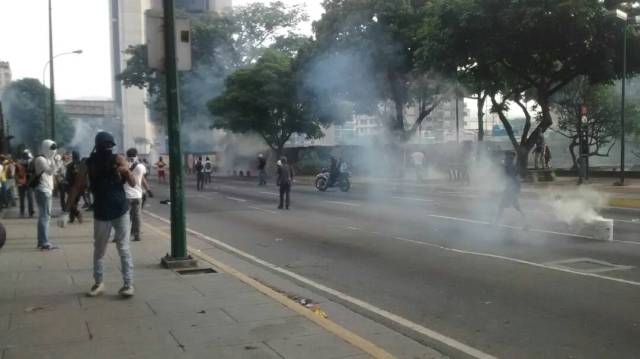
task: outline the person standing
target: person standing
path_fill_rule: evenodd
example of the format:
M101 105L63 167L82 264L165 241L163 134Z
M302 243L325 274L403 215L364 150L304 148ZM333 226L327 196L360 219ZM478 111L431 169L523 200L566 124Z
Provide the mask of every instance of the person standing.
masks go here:
M130 165L129 169L135 181L135 186L132 186L127 183L124 184L125 193L129 203L129 211L131 226L131 236L133 236L133 241L141 241L141 233L140 229L142 221L141 210L144 191L149 189L145 179L146 169L138 160L137 155L137 150L134 148L130 148L126 153L128 161Z
M413 163L416 174L416 180L419 184L423 182L423 174L424 158L425 158L424 154L420 151L417 151L411 154L411 158Z
M278 209L283 209L283 204L288 211L290 204L290 195L291 187L293 180L293 174L292 170L287 161L287 158L283 156L280 161L277 172L278 177L277 182L279 186L279 197L280 201L279 204Z
M165 172L167 165L163 160L163 156L160 156L158 161L156 162L155 167L157 168L158 182L161 183L166 183L166 172Z
M32 158L31 153L27 150L25 150L16 166L16 182L18 189L20 215L22 218L25 214L25 197L27 201L29 217L33 217L34 213L33 193L32 189L29 185L28 176L28 172L31 165Z
M550 149L548 145L545 145L544 156L544 163L545 161L544 167L545 169L549 169L550 167L550 162L551 158L552 158Z
M80 216L76 204L77 196L85 189L88 177L91 184L90 190L93 194L94 232L93 273L95 283L86 295L93 297L97 296L103 293L105 289L103 282L104 258L111 231L115 230L114 237L120 258L123 284L118 293L124 297L130 297L134 295L133 279L133 263L130 251L130 229L129 206L124 187L125 182L132 187L136 187L136 181L124 156L113 154L113 149L116 145L113 137L110 133L102 131L95 136L95 147L92 153L77 175L70 193L69 202L71 216Z
M6 172L7 192L8 204L12 207L16 207L16 202L15 187L16 183L15 179L16 175L16 163L10 156L7 162L5 170Z
M212 162L209 157L206 157L204 163L204 171L205 177L204 179L206 184L212 183L211 182L211 178L213 169L213 165Z
M37 231L38 249L47 250L58 248L49 241L49 224L51 215L52 197L54 186L54 177L58 171L56 158L57 145L53 140L47 139L42 141L39 155L33 161L34 166L33 178L30 179L30 185L35 188L35 198L39 213Z
M194 169L196 173L197 187L197 191L202 191L204 186L204 166L202 161L202 157L199 157L196 161L194 165Z
M540 134L536 140L535 144L534 153L534 163L535 169L538 169L544 166L543 161L544 161L545 141L544 136L541 132Z
M60 204L63 212L67 212L66 200L66 196L69 190L66 173L67 171L67 167L71 161L68 154L62 155L62 160L60 166L58 166L58 171L56 175L57 179Z
M266 160L261 152L258 156L258 163L257 167L258 173L259 186L265 186L267 183L266 164Z

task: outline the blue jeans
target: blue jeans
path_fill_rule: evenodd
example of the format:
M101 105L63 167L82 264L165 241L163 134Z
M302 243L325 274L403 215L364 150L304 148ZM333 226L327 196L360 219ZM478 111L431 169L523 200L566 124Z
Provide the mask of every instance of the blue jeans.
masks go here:
M115 239L121 263L121 268L124 285L128 286L132 284L133 276L133 262L130 251L130 223L129 212L111 221L94 220L94 277L95 283L102 283L104 270L104 258L112 228L115 230Z
M50 245L49 238L49 225L51 214L51 209L52 203L51 194L50 194L37 190L36 189L35 194L36 203L38 208L38 213L37 236L38 246L45 246Z

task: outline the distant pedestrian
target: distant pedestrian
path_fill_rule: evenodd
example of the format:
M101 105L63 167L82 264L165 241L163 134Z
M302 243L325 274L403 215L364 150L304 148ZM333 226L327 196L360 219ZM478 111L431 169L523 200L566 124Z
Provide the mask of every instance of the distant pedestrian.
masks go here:
M546 148L544 136L541 132L536 140L535 144L534 153L534 163L535 169L538 169L544 166L544 156L545 146Z
M54 158L56 156L57 144L52 140L47 139L41 142L40 152L33 161L33 169L32 178L30 178L30 186L35 189L35 197L38 209L39 218L38 219L37 231L38 249L47 250L58 248L49 241L49 224L51 215L52 199L52 195L54 187L54 177L57 172L57 163Z
M416 181L419 183L424 182L423 175L424 158L425 159L424 153L420 152L421 151L417 151L413 153L412 152L411 157L416 175Z
M163 161L163 157L161 155L155 165L155 166L157 170L158 182L161 183L166 183L166 172L167 164Z
M209 157L206 157L204 164L205 183L207 184L211 183L213 168L213 164Z
M7 192L8 204L12 207L16 207L16 194L15 190L16 184L16 163L10 156L6 164L5 168L6 176Z
M278 209L283 209L283 205L288 210L290 206L290 193L293 180L293 172L287 161L287 158L283 156L280 161L277 172L278 177L277 182L280 190L279 195L280 202L279 203Z
M504 164L504 172L506 180L505 186L497 212L493 222L494 225L497 225L502 217L504 210L511 207L517 210L520 214L525 224L523 229L528 229L529 227L526 217L520 206L519 197L521 189L521 185L519 176L519 172L514 160L516 155L513 151L509 151L505 153Z
M194 169L196 173L197 187L197 191L202 191L204 187L204 180L205 176L204 171L204 165L202 159L202 157L199 157L196 162L194 166Z
M123 285L119 291L120 296L129 297L134 294L133 279L133 263L130 251L130 218L128 212L129 206L124 187L125 182L132 187L136 187L136 181L125 158L112 152L116 144L112 135L107 132L99 132L95 138L95 149L77 176L69 197L70 212L73 217L80 214L75 205L77 196L86 188L86 178L89 178L94 199L94 235L93 272L95 283L86 295L93 297L102 294L105 288L103 283L104 267L104 258L111 231L115 230L114 236L118 251L123 280Z
M552 158L550 149L548 145L545 145L544 158L545 163L544 168L549 169L550 167L550 161Z
M67 185L67 201L69 200L69 195L72 187L80 170L81 162L80 155L78 151L74 150L71 155L71 160L66 166L65 177L65 181ZM84 196L84 192L76 197L74 206L77 207L80 198ZM70 223L74 222L76 218L74 216L70 216ZM68 202L64 205L66 205L67 210L71 207Z
M27 150L25 150L16 166L16 182L18 190L20 214L20 216L25 216L25 198L27 201L27 208L29 217L33 217L35 212L34 210L33 189L29 185L29 179L28 174L31 167L32 157L31 153Z
M258 185L261 186L265 186L267 183L266 164L266 160L261 152L258 156L258 161L257 165L258 177L259 182Z
M56 181L58 185L58 189L60 204L60 206L63 212L67 212L66 200L66 196L69 190L69 187L66 174L67 167L71 162L71 158L66 154L62 156L60 165L58 166L58 170L56 174Z

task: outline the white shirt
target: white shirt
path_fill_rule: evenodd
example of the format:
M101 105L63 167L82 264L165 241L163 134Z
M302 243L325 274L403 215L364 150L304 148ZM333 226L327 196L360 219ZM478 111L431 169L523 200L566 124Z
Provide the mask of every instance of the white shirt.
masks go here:
M37 156L34 161L35 171L36 176L41 173L40 182L36 188L36 190L51 195L53 191L54 185L54 175L56 174L57 168L55 161L51 159L47 158L43 156Z
M136 167L131 171L135 181L135 187L132 187L127 183L124 184L124 188L126 195L126 199L142 199L143 195L142 179L147 172L145 166L141 163L137 163Z

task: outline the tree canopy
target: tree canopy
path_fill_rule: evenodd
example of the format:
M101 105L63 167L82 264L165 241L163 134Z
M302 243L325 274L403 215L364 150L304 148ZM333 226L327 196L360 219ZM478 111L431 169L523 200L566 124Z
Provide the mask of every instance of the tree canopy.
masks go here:
M237 133L255 133L261 136L268 146L280 154L285 144L293 134L302 134L310 138L319 138L323 136L322 127L326 127L328 123L322 121L321 117L315 116L310 104L301 96L298 90L296 74L292 67L292 59L284 53L274 50L267 50L259 60L254 64L236 71L227 78L225 90L223 94L209 102L209 109L214 116L214 127L231 131Z

